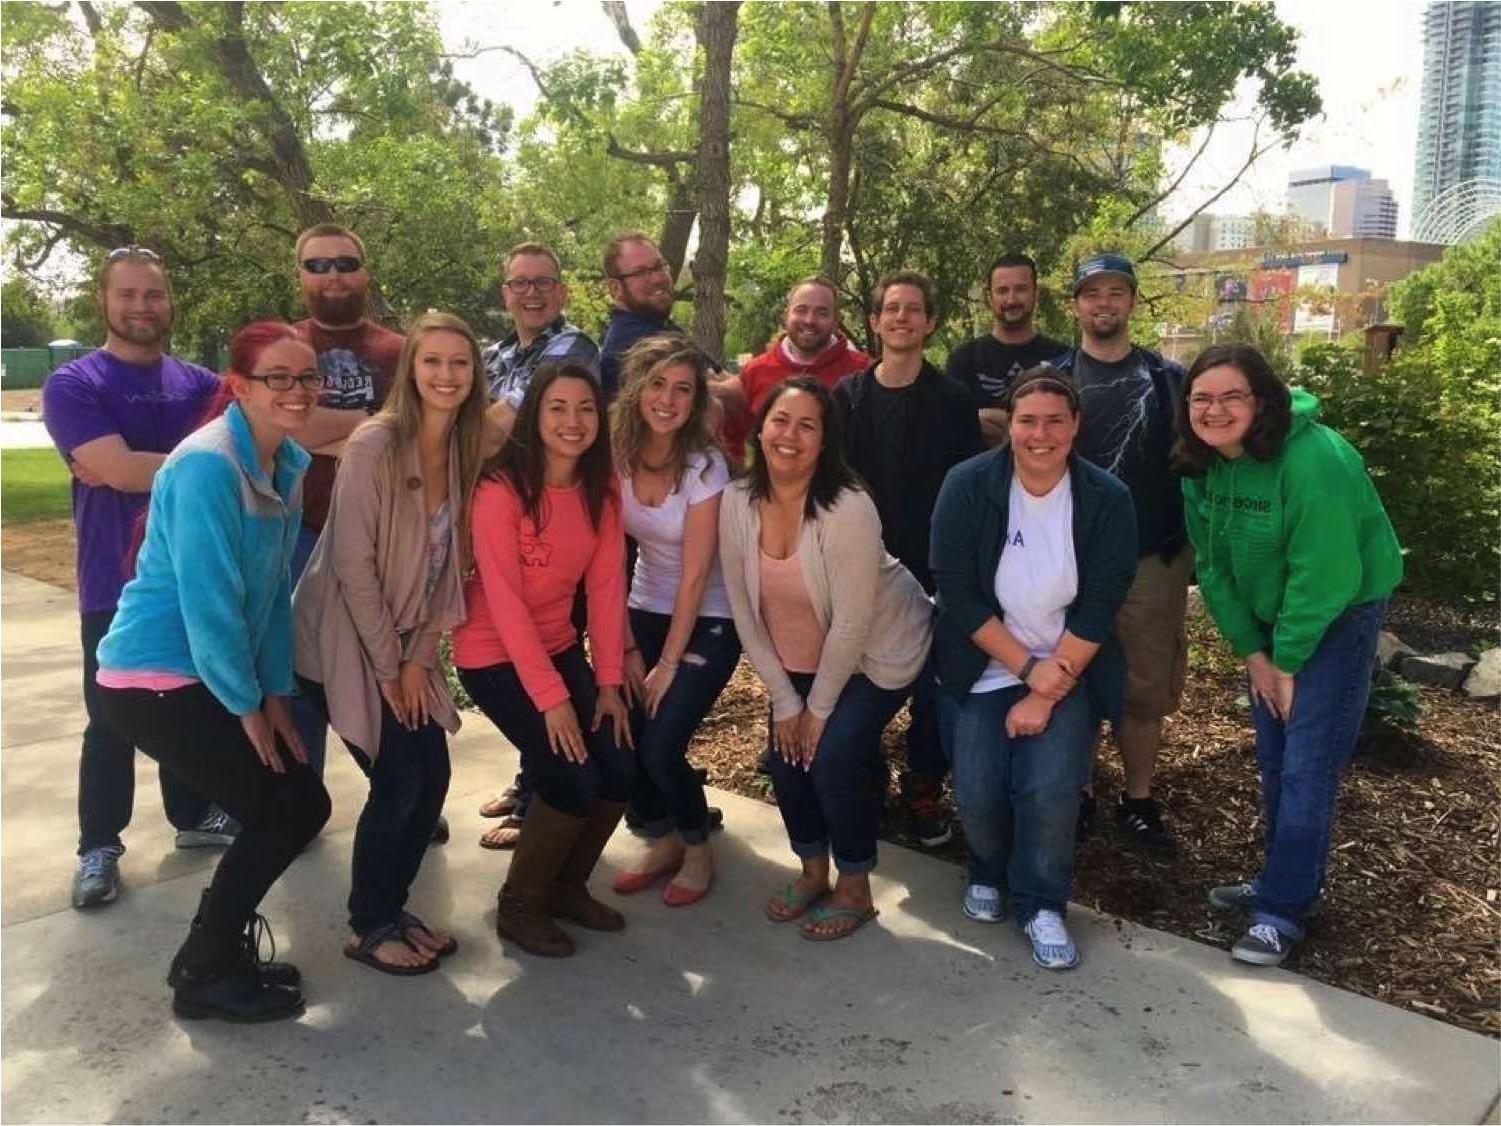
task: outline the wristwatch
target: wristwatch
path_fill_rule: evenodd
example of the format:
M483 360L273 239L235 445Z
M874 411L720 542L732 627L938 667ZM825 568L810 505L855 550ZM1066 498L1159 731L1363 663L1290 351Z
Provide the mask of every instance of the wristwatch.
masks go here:
M1031 672L1038 662L1037 656L1029 656L1027 660L1017 674L1020 681L1025 685Z

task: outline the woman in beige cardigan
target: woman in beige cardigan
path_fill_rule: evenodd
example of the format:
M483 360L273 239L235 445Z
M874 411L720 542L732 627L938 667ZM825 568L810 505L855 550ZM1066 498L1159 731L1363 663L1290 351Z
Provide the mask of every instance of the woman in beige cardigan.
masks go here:
M807 916L802 936L817 942L843 938L875 916L868 873L876 864L876 827L888 778L879 738L908 695L929 656L932 606L916 579L883 549L880 521L873 502L843 460L838 418L829 392L812 377L794 377L772 390L759 413L749 442L752 458L749 476L725 489L720 511L721 565L739 637L772 698L770 741L773 784L791 846L803 865L801 873L768 901L765 914L778 923ZM839 878L830 886L830 852Z
M405 975L429 972L458 947L455 939L405 911L406 900L446 796L450 773L446 734L458 731L459 718L438 659L439 636L464 618L461 576L468 554L469 499L481 464L486 396L477 341L462 319L433 312L418 318L407 338L385 407L346 441L324 530L294 595L295 665L301 690L325 714L371 782L356 831L349 910L352 934L344 954L382 972Z

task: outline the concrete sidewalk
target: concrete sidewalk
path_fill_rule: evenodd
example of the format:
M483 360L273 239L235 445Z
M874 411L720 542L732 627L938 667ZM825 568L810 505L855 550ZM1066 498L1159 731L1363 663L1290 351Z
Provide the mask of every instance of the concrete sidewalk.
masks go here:
M273 890L265 904L282 952L303 967L310 1006L300 1022L247 1027L173 1021L162 979L217 853L173 851L150 760L139 758L137 808L122 868L128 887L117 904L87 915L69 909L79 730L77 621L69 593L5 573L0 633L3 848L0 1086L5 1121L586 1122L1482 1121L1501 1087L1495 1041L1281 971L1240 969L1221 951L1080 909L1071 915L1085 961L1076 972L1055 975L1035 968L1015 927L974 925L959 913L960 869L889 846L874 879L881 920L845 942L812 944L761 916L763 900L794 868L774 807L720 793L728 830L716 838L719 884L701 905L672 911L650 892L626 900L603 889L637 844L618 833L595 884L629 915L623 935L581 933L575 959L536 960L499 945L490 927L506 857L476 848L479 802L509 776L515 756L482 717L469 717L453 748L452 843L431 851L414 893L414 910L456 930L462 948L440 973L408 980L381 976L340 957L351 832L363 786L349 758L331 747L328 779L336 810L324 835Z

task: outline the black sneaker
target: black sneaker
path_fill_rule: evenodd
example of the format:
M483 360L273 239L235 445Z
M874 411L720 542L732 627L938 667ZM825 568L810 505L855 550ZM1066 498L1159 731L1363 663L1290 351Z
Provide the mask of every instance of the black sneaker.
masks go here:
M1094 830L1097 811L1097 801L1093 795L1081 794L1076 829L1076 841L1081 842L1092 835Z
M902 800L906 815L921 846L928 848L937 848L949 842L953 836L951 819L941 803L942 781L924 777L909 775L901 780Z
M1295 945L1294 941L1269 924L1255 924L1233 945L1231 955L1234 960L1260 966L1276 966L1282 964L1292 952Z
M1122 793L1116 808L1118 826L1126 833L1129 840L1149 850L1165 854L1174 854L1177 848L1176 840L1163 824L1160 808L1153 798L1136 799L1128 798Z

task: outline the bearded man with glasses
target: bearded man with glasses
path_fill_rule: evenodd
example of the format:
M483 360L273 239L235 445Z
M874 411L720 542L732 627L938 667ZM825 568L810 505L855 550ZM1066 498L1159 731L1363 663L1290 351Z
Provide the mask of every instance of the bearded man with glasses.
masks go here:
M650 237L639 231L628 231L618 235L607 244L603 254L603 271L612 304L603 334L601 373L607 397L612 398L619 385L623 357L632 345L645 336L664 334L687 335L670 317L675 298L673 268ZM715 371L721 365L709 358L709 367Z
M569 290L563 280L559 258L552 249L538 242L524 242L507 251L500 288L501 299L513 325L513 332L481 353L492 404L488 415L487 444L490 453L497 449L509 433L531 377L543 363L573 363L599 376L599 348L586 332L565 319L563 312Z

